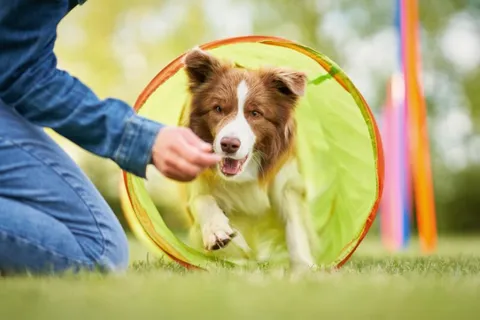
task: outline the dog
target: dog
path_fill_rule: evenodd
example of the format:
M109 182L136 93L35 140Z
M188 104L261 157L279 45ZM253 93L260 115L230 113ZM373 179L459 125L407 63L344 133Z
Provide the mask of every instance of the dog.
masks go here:
M183 58L184 69L187 76L187 89L190 97L185 124L199 137L213 146L213 152L222 156L221 162L215 166L206 170L189 184L187 192L187 209L193 221L189 239L191 245L220 257L227 257L234 260L247 258L262 262L268 260L274 255L282 252L294 269L316 268L313 252L315 245L315 234L312 229L306 196L306 189L297 160L295 147L296 135L295 108L306 89L307 77L305 73L285 68L267 67L251 70L217 58L208 52L196 47L185 54Z

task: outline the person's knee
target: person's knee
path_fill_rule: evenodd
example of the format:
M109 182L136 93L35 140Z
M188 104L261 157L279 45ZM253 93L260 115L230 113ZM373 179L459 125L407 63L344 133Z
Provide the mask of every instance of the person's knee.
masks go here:
M115 270L119 271L123 271L127 270L129 263L129 245L128 240L126 234L122 231L118 236L116 241L114 258Z
M125 233L121 227L115 228L107 235L105 247L105 251L103 257L100 262L103 266L109 272L123 272L128 269L129 261L129 245L127 237Z

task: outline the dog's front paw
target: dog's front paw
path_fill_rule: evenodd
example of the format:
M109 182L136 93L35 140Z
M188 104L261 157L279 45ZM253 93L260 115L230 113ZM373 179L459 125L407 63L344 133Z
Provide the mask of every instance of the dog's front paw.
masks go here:
M318 265L312 262L298 262L292 264L292 273L295 275L304 275L308 274L312 272L315 272L320 270Z
M205 249L209 251L216 250L223 248L236 236L236 232L231 228L227 221L214 221L216 220L210 222L203 227L203 240Z
M305 258L291 261L291 265L292 269L296 272L306 272L315 271L319 270L319 266L315 263L313 258L309 257Z

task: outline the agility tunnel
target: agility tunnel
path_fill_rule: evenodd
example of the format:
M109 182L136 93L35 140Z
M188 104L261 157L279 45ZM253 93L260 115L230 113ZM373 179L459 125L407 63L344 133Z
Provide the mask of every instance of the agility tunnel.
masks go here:
M375 218L383 188L384 174L384 164L381 139L374 116L362 95L341 68L324 55L310 48L285 39L261 36L246 36L215 41L199 46L219 58L227 59L247 68L257 68L263 65L289 67L306 73L308 80L305 96L300 99L296 112L299 162L304 171L308 202L320 249L315 254L318 265L327 268L340 268L351 256L366 235ZM218 263L236 265L230 261L213 261L210 256L187 245L180 236L170 229L165 221L163 212L157 208L151 197L165 197L164 201L179 201L165 194L150 195L145 185L145 180L123 171L121 186L123 211L134 234L152 252L170 259L188 268L206 270L217 267ZM183 54L162 69L139 96L134 106L139 115L170 125L178 125L189 94L187 90L187 79L182 60ZM172 181L169 195L177 192Z

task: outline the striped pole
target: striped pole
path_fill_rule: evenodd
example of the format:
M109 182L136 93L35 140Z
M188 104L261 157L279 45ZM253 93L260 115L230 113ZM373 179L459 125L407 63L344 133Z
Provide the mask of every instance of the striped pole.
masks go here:
M401 247L405 248L408 244L410 239L411 220L410 191L410 176L409 145L409 133L408 102L405 89L405 77L404 70L405 62L403 52L404 43L403 32L403 9L401 0L397 0L396 7L395 23L398 37L398 48L397 57L398 61L396 73L397 73L395 88L395 103L398 105L399 113L398 117L400 134L399 148L400 152L401 172L399 184L399 194L401 206L399 214L401 233Z
M417 0L397 0L395 10L395 24L398 36L397 68L389 82L387 90L387 100L384 108L383 123L383 136L385 147L386 171L384 195L381 205L381 226L382 240L385 246L391 250L395 251L407 247L411 235L412 203L414 201L422 252L431 252L436 249L437 239L436 219L427 127L425 102L421 88L420 73L420 64L418 24L418 7Z
M382 199L381 216L381 227L382 237L384 244L389 250L396 251L406 247L410 236L410 221L409 190L408 131L408 121L406 108L404 80L402 64L401 39L400 33L401 29L400 0L397 0L395 10L395 24L397 29L399 48L397 52L397 64L394 73L389 81L387 89L387 100L384 109L383 134L385 149L386 170L384 195Z

